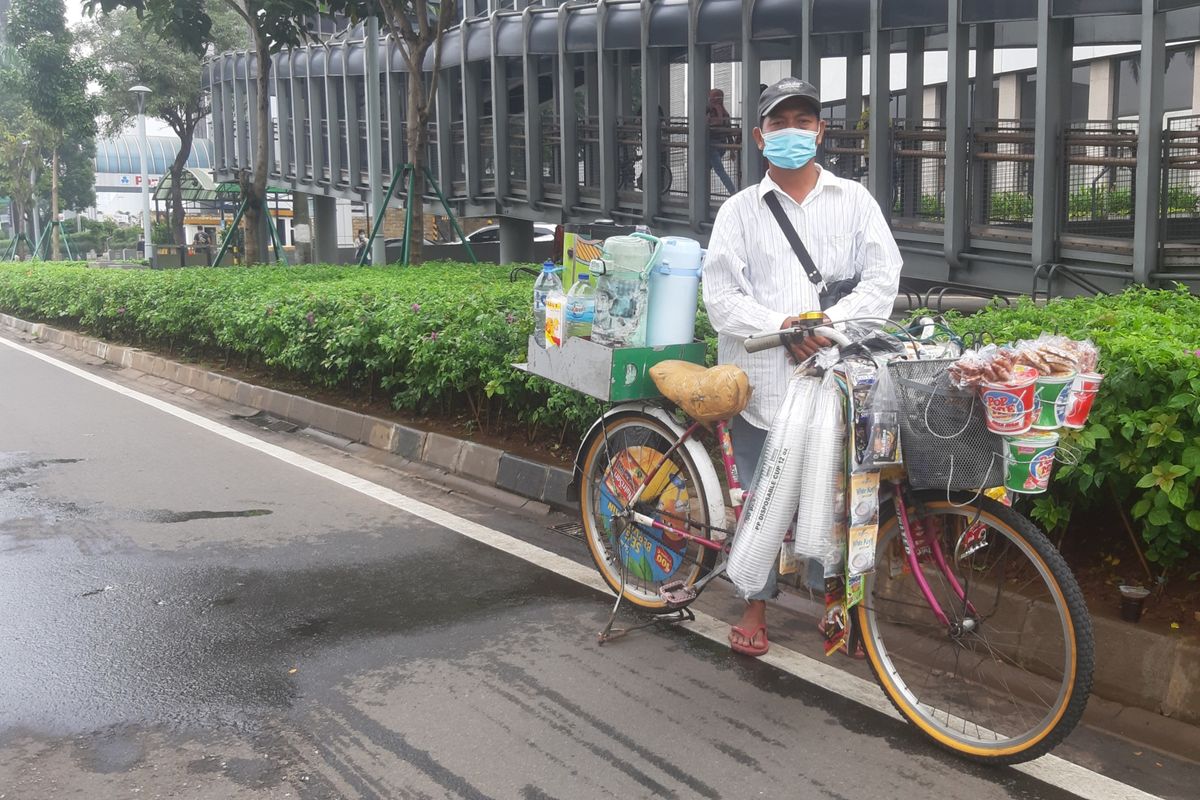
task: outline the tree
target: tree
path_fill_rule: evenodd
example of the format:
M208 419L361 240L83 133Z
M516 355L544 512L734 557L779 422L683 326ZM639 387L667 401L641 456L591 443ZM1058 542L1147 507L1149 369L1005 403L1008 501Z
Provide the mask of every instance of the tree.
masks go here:
M445 30L455 21L457 4L451 0L436 3L426 0L381 0L389 31L394 36L398 36L404 44L402 51L408 71L405 125L409 161L414 165L416 176L411 217L414 231L409 232L410 250L414 259L419 261L422 255L424 232L423 198L425 194L425 172L429 121L433 113L441 64L441 45ZM434 67L426 87L422 65L431 46L435 48Z
M24 75L20 83L33 114L46 125L51 151L51 220L59 220L59 184L64 164L60 162L60 152L68 143L74 151L87 151L94 147L96 109L94 101L88 96L87 85L90 77L86 62L73 55L74 36L66 29L63 0L13 0L7 34L24 63ZM52 259L60 258L58 228L52 232Z
M107 13L122 8L134 10L156 33L198 55L203 55L214 42L215 35L212 9L219 2L240 18L247 33L254 58L256 98L254 117L257 132L252 169L242 170L237 179L247 204L245 219L247 230L245 253L246 263L258 263L264 245L267 175L272 134L272 123L269 112L271 56L281 50L298 45L310 37L309 23L319 13L318 0L87 0L86 7L93 11L98 8Z
M89 47L101 89L99 104L106 134L118 134L137 113L137 99L129 90L133 85L145 85L151 90L145 110L147 115L165 120L180 141L180 148L170 168L171 188L170 213L175 244L186 245L181 176L191 152L197 126L211 112L208 98L201 88L202 72L201 56L165 38L138 19L136 12L123 9L96 17L80 31L80 40ZM241 19L220 3L210 3L211 30L207 52L219 52L236 48L244 41L241 31Z
M252 169L239 175L239 183L247 200L247 228L260 232L265 203L271 124L269 113L269 78L273 54L312 38L310 23L321 12L343 15L356 22L371 17L380 18L391 36L400 41L409 76L405 120L409 160L417 168L415 186L413 255L419 259L424 225L422 198L425 190L424 170L428 136L428 122L433 113L441 56L440 44L445 30L457 19L457 1L444 0L329 0L319 3L315 0L87 0L87 8L110 12L118 8L134 9L158 33L200 55L214 40L211 5L220 1L240 16L250 36L251 48L255 56L257 97L254 126L265 134L257 137ZM246 258L251 264L258 260L259 237L247 236ZM435 48L435 69L428 80L424 79L423 62L430 49Z

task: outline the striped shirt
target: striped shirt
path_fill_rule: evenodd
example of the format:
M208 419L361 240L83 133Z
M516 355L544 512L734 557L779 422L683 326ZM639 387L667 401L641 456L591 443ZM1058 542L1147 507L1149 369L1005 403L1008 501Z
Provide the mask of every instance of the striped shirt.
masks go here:
M716 218L705 260L703 276L703 300L711 322L718 333L718 362L735 364L747 373L754 393L743 415L754 426L767 430L783 399L792 370L782 347L751 354L744 351L743 338L753 333L778 330L787 317L820 309L818 293L763 199L769 191L777 191L784 210L827 282L858 276L860 281L854 292L824 312L834 321L866 316L889 317L893 308L902 262L897 245L876 201L861 184L839 178L821 168L816 185L801 204L796 203L767 175L761 183L738 192L721 206Z

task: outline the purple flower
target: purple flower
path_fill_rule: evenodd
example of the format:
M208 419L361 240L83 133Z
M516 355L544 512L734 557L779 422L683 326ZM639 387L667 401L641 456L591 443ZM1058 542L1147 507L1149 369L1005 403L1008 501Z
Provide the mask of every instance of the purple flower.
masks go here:
M305 318L309 327L312 327L315 323L315 317L314 313L310 311L306 314Z
M124 316L127 310L126 307L123 306L117 309L117 315L120 316Z
M1200 349L1196 349L1193 354L1198 358L1200 358Z
M507 324L513 324L516 320L515 316L510 312L506 314L505 320Z
M420 311L421 307L419 303L414 303L410 306L410 310L415 313Z
M436 331L434 331L429 334L429 339L432 341L437 341L439 337L439 333Z

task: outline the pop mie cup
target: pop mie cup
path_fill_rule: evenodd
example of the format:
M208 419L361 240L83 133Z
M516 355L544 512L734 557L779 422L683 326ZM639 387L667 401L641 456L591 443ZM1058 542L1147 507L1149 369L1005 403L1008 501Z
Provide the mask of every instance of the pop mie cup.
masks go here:
M1075 377L1071 391L1067 411L1064 422L1064 427L1072 429L1082 429L1085 425L1104 376L1098 373L1081 373Z
M1005 488L1010 492L1025 494L1039 494L1047 491L1054 462L1059 436L1056 432L1046 432L1006 438L1005 467Z
M1017 435L1027 432L1034 423L1036 382L1038 378L1038 370L1022 365L1014 367L1014 377L1012 381L1001 383L985 382L981 388L981 397L985 406L987 427L992 432L1009 435Z
M1071 393L1076 373L1072 372L1061 375L1039 376L1036 381L1036 400L1037 410L1032 428L1041 431L1052 431L1063 427L1070 402Z

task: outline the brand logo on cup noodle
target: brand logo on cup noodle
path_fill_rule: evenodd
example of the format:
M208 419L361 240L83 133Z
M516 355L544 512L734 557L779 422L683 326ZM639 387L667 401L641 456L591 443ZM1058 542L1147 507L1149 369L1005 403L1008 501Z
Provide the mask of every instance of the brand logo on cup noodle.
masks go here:
M1030 474L1025 483L1025 488L1032 489L1045 487L1048 483L1054 460L1054 448L1048 448L1037 453L1031 460L1029 466Z
M1025 413L1024 401L1018 395L1008 392L992 390L983 393L983 399L994 419L1002 421L1013 420Z

